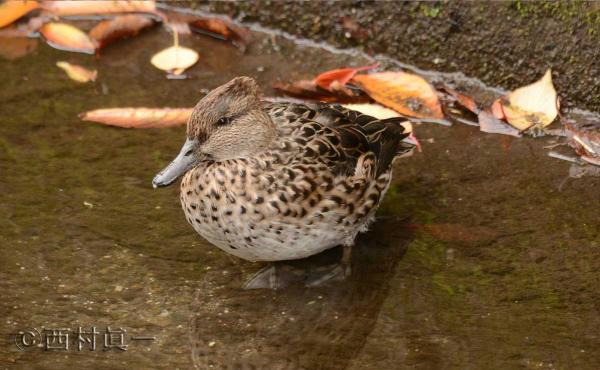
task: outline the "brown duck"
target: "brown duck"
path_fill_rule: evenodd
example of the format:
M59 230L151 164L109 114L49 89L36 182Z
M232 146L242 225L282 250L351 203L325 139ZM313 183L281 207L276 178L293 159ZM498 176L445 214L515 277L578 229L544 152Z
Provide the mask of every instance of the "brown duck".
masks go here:
M187 124L187 138L178 156L152 180L154 187L167 186L183 175L181 186L181 203L188 221L201 236L224 251L249 261L278 261L304 258L339 245L344 247L342 262L308 281L307 285L316 285L328 280L346 277L350 272L350 252L357 234L366 230L391 181L393 159L413 151L414 145L404 140L409 136L401 124L405 117L381 120L335 105L324 104L268 103L261 101L259 88L253 78L238 77L212 91L198 102ZM263 269L246 284L246 288L279 287L281 283L277 273L277 264Z

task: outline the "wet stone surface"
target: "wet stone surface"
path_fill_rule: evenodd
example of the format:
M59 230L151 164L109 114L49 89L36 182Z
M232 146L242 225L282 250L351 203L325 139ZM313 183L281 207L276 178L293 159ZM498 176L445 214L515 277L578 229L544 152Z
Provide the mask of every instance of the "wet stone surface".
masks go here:
M270 96L272 80L306 78L327 69L370 62L362 58L299 45L276 36L255 33L255 41L245 56L228 44L202 37L183 37L181 43L200 51L201 61L189 71L190 80L169 81L148 63L152 54L171 43L171 36L159 28L107 48L100 59L58 51L41 44L32 54L14 61L1 60L0 125L0 306L1 323L0 367L8 369L86 368L243 369L508 369L595 369L600 362L599 274L600 258L598 178L567 179L570 163L546 157L549 138L531 139L481 134L475 127L419 125L415 130L423 142L423 152L396 162L394 180L371 231L359 237L353 259L353 276L347 281L311 290L297 285L281 291L242 291L240 285L262 266L232 258L204 241L187 225L179 203L177 186L153 191L151 177L174 157L184 139L184 128L125 130L79 121L77 113L97 108L123 106L192 107L205 92L239 75L255 76ZM131 343L126 351L103 351L100 341L96 351L44 351L42 347L18 351L10 334L29 328L125 328L128 335L157 336L155 342ZM99 79L95 84L79 85L67 79L54 63L60 59L99 69ZM298 264L320 264L339 257L336 249ZM487 93L473 84L473 92ZM449 81L465 87L469 82Z

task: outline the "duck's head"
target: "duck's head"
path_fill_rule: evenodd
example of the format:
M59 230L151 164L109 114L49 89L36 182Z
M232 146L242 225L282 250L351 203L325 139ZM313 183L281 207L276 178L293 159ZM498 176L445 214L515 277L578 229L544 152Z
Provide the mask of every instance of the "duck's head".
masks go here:
M154 187L167 186L191 169L203 161L222 161L235 158L252 156L264 150L274 138L276 134L275 126L268 115L262 108L259 89L255 80L248 77L238 77L213 90L197 103L187 125L187 138L181 150L177 156L169 165L156 175L152 182Z

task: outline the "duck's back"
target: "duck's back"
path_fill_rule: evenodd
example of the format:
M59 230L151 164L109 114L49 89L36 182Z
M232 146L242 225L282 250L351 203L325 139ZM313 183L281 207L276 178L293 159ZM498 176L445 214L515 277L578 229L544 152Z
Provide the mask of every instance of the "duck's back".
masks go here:
M204 165L189 172L182 182L182 203L189 222L205 238L227 252L248 260L279 260L303 258L341 244L352 244L357 233L365 229L390 182L393 158L412 149L412 145L401 142L407 135L400 124L402 119L380 120L337 106L318 104L273 103L265 106L266 111L278 127L278 137L269 150L254 158L243 158Z

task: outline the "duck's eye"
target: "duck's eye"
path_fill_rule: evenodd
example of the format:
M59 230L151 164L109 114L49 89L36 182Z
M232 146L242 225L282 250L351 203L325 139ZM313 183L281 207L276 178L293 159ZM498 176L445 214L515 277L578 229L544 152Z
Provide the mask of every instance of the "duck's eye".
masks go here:
M227 125L227 124L231 123L231 117L221 117L216 123L217 126Z

